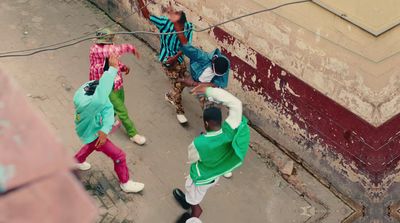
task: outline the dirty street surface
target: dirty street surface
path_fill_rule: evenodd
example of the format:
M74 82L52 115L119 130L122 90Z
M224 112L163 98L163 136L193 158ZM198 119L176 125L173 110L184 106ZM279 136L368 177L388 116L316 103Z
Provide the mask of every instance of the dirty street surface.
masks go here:
M125 92L128 109L140 133L147 137L148 141L142 148L129 141L122 128L111 136L112 141L126 152L128 165L133 179L147 184L142 194L125 194L120 190L111 160L99 153L95 153L87 160L93 165L91 170L79 173L79 179L99 209L98 222L172 223L184 212L175 201L171 191L176 187L183 188L189 167L187 163L187 147L195 136L203 130L202 124L201 109L196 99L185 90L183 101L190 126L184 127L178 124L173 107L164 100L164 93L169 89L169 83L157 58L157 53L146 44L132 36L118 36L118 43L126 42L133 43L142 55L140 61L132 56L125 56L123 60L131 69L131 73L125 77ZM202 205L204 212L202 218L203 222L255 223L339 222L351 214L352 210L329 190L267 140L252 130L252 149L249 153L243 166L233 173L232 179L221 179L216 186L209 191ZM3 72L12 76L31 103L40 111L46 121L70 151L71 156L82 146L74 131L74 110L72 100L74 92L80 85L88 80L89 64L89 48L92 42L87 41L80 44L57 51L47 52L28 57L21 57L0 59L0 68ZM1 0L0 5L0 28L2 32L0 52L37 47L76 37L114 23L100 10L86 1L68 0ZM115 23L111 29L124 30Z

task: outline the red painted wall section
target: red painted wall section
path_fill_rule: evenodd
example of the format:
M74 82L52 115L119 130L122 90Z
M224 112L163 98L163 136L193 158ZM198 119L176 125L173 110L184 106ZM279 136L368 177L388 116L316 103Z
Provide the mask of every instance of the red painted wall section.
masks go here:
M282 112L291 116L293 121L310 134L318 136L311 139L313 141L325 144L334 151L343 155L344 158L349 161L354 161L358 168L368 176L374 184L378 184L395 166L400 157L400 141L398 132L398 127L400 124L400 114L378 127L375 127L299 79L295 76L272 62L267 58L253 50L256 55L257 61L257 68L251 66L241 59L235 56L224 47L223 51L232 62L232 68L238 76L234 77L241 82L243 88L256 92L261 92L262 96L270 103L283 107ZM231 45L238 40L220 28L215 28L212 32L217 40ZM252 78L255 74L257 80L253 82ZM279 83L279 87L276 87L276 83Z

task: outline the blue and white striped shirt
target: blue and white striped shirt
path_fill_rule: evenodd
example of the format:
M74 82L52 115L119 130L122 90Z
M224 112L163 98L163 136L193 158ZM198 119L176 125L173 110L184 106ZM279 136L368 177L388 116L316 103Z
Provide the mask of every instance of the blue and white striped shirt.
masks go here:
M179 51L181 44L176 34L172 34L168 35L160 35L160 42L161 48L160 50L159 61L164 62L170 57L175 56ZM158 29L162 33L175 32L174 25L167 17L163 16L160 17L151 15L150 20ZM192 41L193 32L191 29L193 28L193 24L187 21L184 26L184 30L191 30L184 33L190 44ZM183 55L178 58L179 63L183 63Z

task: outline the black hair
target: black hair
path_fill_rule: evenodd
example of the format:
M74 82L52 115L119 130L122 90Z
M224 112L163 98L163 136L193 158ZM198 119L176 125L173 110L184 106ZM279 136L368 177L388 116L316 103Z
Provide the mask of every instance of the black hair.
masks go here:
M93 95L99 83L99 80L94 80L96 81L93 81L89 83L88 84L84 89L85 91L85 95L91 96L92 95Z
M215 72L218 74L224 74L229 68L229 63L227 59L223 57L218 57L213 60L213 61L215 68Z
M179 20L177 21L181 24L184 25L187 21L186 15L185 12L181 11L180 12L181 15Z
M216 124L221 125L222 119L222 114L221 109L213 106L206 108L203 112L203 121L206 122L214 122Z

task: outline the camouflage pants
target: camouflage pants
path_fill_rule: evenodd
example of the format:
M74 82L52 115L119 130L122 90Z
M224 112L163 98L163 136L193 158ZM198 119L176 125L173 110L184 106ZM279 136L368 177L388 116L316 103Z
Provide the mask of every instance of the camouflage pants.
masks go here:
M185 64L184 62L180 64L178 63L175 64L170 67L165 67L165 71L167 76L170 80L172 88L166 95L167 98L171 101L172 101L176 108L176 113L179 114L184 114L184 109L182 103L182 92L185 87L183 84L177 81L180 78L184 78L185 76L186 69L187 69Z

